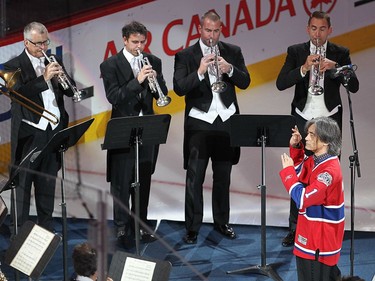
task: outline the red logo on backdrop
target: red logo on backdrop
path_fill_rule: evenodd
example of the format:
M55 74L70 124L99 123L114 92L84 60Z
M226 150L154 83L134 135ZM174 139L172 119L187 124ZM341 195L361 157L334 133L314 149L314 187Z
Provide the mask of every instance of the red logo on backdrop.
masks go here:
M304 8L309 17L312 13L313 12L317 10L322 11L329 13L332 11L335 5L337 0L303 0L303 2Z

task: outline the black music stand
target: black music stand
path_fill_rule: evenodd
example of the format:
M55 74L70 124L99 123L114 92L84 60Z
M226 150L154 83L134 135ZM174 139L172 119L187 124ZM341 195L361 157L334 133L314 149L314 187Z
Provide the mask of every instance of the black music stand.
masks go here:
M165 261L147 257L141 257L124 252L120 251L116 251L112 259L109 270L108 275L114 280L122 280L123 276L126 280L133 278L132 274L139 274L139 280L150 280L145 277L152 274L152 281L168 281L172 265L169 261ZM133 260L138 261L136 264L130 265L126 276L124 272L126 263L131 263ZM155 266L153 269L150 265L155 264Z
M38 165L39 161L41 161L45 155L50 154L56 152L60 153L61 161L61 169L62 173L61 186L61 193L62 225L63 235L62 239L63 243L63 261L64 277L64 281L68 281L69 277L68 276L67 251L67 217L65 197L65 187L64 189L65 171L64 154L68 149L69 147L74 146L91 125L95 118L93 118L86 121L67 128L60 131L53 136L43 149L34 153L30 160L34 165Z
M122 117L109 120L104 141L101 149L106 150L135 147L135 181L132 185L135 195L135 231L136 253L139 256L140 233L139 235L139 190L140 186L139 179L139 145L153 145L162 144L166 142L168 132L171 118L171 116L167 114L161 115L154 115L130 117Z
M4 191L11 189L11 196L13 203L11 207L12 208L12 212L14 228L14 235L17 235L18 230L17 221L16 197L15 188L16 188L15 183L15 179L18 175L21 170L27 168L25 167L29 164L30 160L34 153L37 148L38 147L35 147L22 159L19 165L17 165L16 169L12 169L10 173L10 177L9 178L4 185L0 187L0 194Z
M5 263L35 280L39 278L42 273L53 256L61 240L60 236L42 228L31 221L26 221L20 229L19 234L15 236L5 254L4 259Z
M17 209L16 188L15 179L18 175L19 173L22 169L26 169L26 167L30 162L30 160L34 153L37 148L38 147L35 147L25 156L17 166L16 169L11 169L10 176L8 180L0 187L0 194L4 191L11 189L11 202L12 200L11 209L11 214L13 222L13 233L15 237L18 233L18 226ZM5 217L3 213L7 212L7 207L1 214L2 219L0 225L2 224L3 220ZM19 275L17 270L15 273L15 280L18 281L19 279Z
M231 146L240 146L257 147L261 146L261 150L262 180L261 184L257 187L261 189L261 264L252 266L245 268L226 272L229 274L236 273L244 273L251 272L267 276L277 281L282 281L281 277L273 269L271 264L266 264L266 196L265 173L265 146L274 147L288 147L292 131L291 130L296 124L293 116L289 115L233 115L231 118Z

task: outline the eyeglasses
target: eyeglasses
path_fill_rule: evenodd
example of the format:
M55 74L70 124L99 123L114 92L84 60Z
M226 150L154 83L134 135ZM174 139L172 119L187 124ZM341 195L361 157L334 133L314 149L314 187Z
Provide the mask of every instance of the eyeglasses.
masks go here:
M49 46L50 44L50 39L48 39L42 42L34 42L28 39L27 40L36 47L41 47L45 45L45 46Z

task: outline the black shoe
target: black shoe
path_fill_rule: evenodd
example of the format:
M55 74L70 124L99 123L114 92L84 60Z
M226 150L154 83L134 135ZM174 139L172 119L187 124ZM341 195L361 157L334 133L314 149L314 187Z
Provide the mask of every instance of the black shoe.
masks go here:
M121 248L123 248L129 250L134 246L134 243L132 241L133 239L126 235L119 235L117 238L117 246Z
M287 235L283 238L282 242L282 246L287 247L292 246L294 244L295 234L295 230L290 230Z
M228 224L220 225L215 224L214 227L214 229L226 237L230 239L235 239L237 236L232 227L231 228Z
M188 231L184 237L183 240L184 238L185 243L190 244L196 244L197 242L197 238L198 232L194 231Z
M117 234L117 246L121 248L126 248L124 249L130 250L134 245L134 243L130 236L126 235L125 231L119 231Z
M140 240L145 243L150 243L155 241L158 239L151 233L149 233L143 229L140 229Z

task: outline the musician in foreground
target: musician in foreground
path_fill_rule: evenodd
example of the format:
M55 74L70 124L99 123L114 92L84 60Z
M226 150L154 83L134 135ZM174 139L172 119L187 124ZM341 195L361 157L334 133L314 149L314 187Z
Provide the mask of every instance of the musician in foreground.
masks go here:
M301 131L303 138L305 137L303 129L307 121L313 118L323 116L328 116L334 119L338 124L341 131L342 129L342 122L343 110L340 92L340 87L344 80L343 74L335 75L336 69L344 66L351 65L350 51L345 47L333 43L327 40L332 32L331 18L326 12L320 11L316 11L311 14L308 20L306 31L309 37L309 41L293 45L288 47L286 59L284 64L278 76L276 83L277 88L282 91L294 86L294 95L291 107L291 114L295 117L297 126ZM282 241L282 245L286 247L293 245L298 214L298 211L292 199L290 203L289 224L289 231ZM348 71L347 75L349 75L348 88L352 93L358 92L359 86L359 82L354 71ZM319 91L309 91L312 87L321 89ZM316 75L311 75L316 71Z
M337 266L343 241L345 221L344 208L344 190L342 172L339 159L341 148L341 132L336 121L329 117L318 117L306 122L306 149L312 152L313 156L306 156L304 152L305 147L302 141L302 137L297 127L292 128L292 135L290 139L290 157L285 152L281 157L283 169L279 172L283 184L298 208L299 213L294 244L294 253L296 260L298 280L302 281L331 280L341 280L341 273Z
M205 179L206 169L211 158L213 174L212 199L212 209L214 225L214 229L225 237L231 239L236 239L236 233L229 224L229 217L230 209L229 194L232 166L238 163L241 149L230 147L230 116L239 113L239 108L235 88L246 89L250 83L250 77L240 47L225 42L219 41L222 28L222 23L219 15L213 11L208 11L201 18L199 27L200 39L193 45L175 54L174 77L173 83L176 94L185 97L184 150L184 167L186 171L185 208L185 220L186 234L183 240L189 244L196 244L203 217L203 183Z
M47 51L50 41L47 28L43 24L36 22L31 22L24 29L24 51L18 56L5 63L4 67L6 71L15 71L20 68L21 74L13 89L23 96L46 110L37 114L13 100L11 104L11 153L12 171L32 149L41 150L56 133L68 126L69 117L64 107L64 96L73 97L73 92L70 88L65 90L59 85L57 77L64 74L65 70L61 61L57 58L57 62L48 63L43 52ZM56 176L61 166L58 152L46 155L35 165L31 166L29 161L20 171L15 183L16 189L18 223L19 227L28 219L29 215L32 183L34 186L35 202L37 214L37 224L53 232L53 218ZM21 101L32 107L30 103L21 99ZM18 99L15 95L14 99Z
M100 66L101 75L103 82L107 99L112 106L111 118L131 116L154 115L153 100L159 99L161 95L166 96L168 91L162 73L162 63L159 58L151 54L143 52L147 42L147 29L143 24L133 21L122 28L124 47L120 52L104 61ZM114 199L113 212L118 244L126 249L132 247L134 240L134 222L129 212L129 199L132 198L131 211L135 214L135 201L134 191L131 186L135 181L134 171L135 159L135 152L133 148L107 150L107 181L110 182L111 193ZM151 181L151 176L155 169L158 152L158 146L150 146L142 145L139 147L140 217L143 224L148 224L147 216ZM142 242L151 242L155 240L155 236L140 225L140 237ZM150 78L155 78L162 93L154 93L150 87ZM144 57L148 58L149 64L144 63Z
M84 243L76 245L73 249L72 257L73 265L75 273L70 280L73 281L93 281L91 280L98 281L98 257L96 249L91 246L88 242L84 242ZM106 281L113 281L113 279L107 276Z

